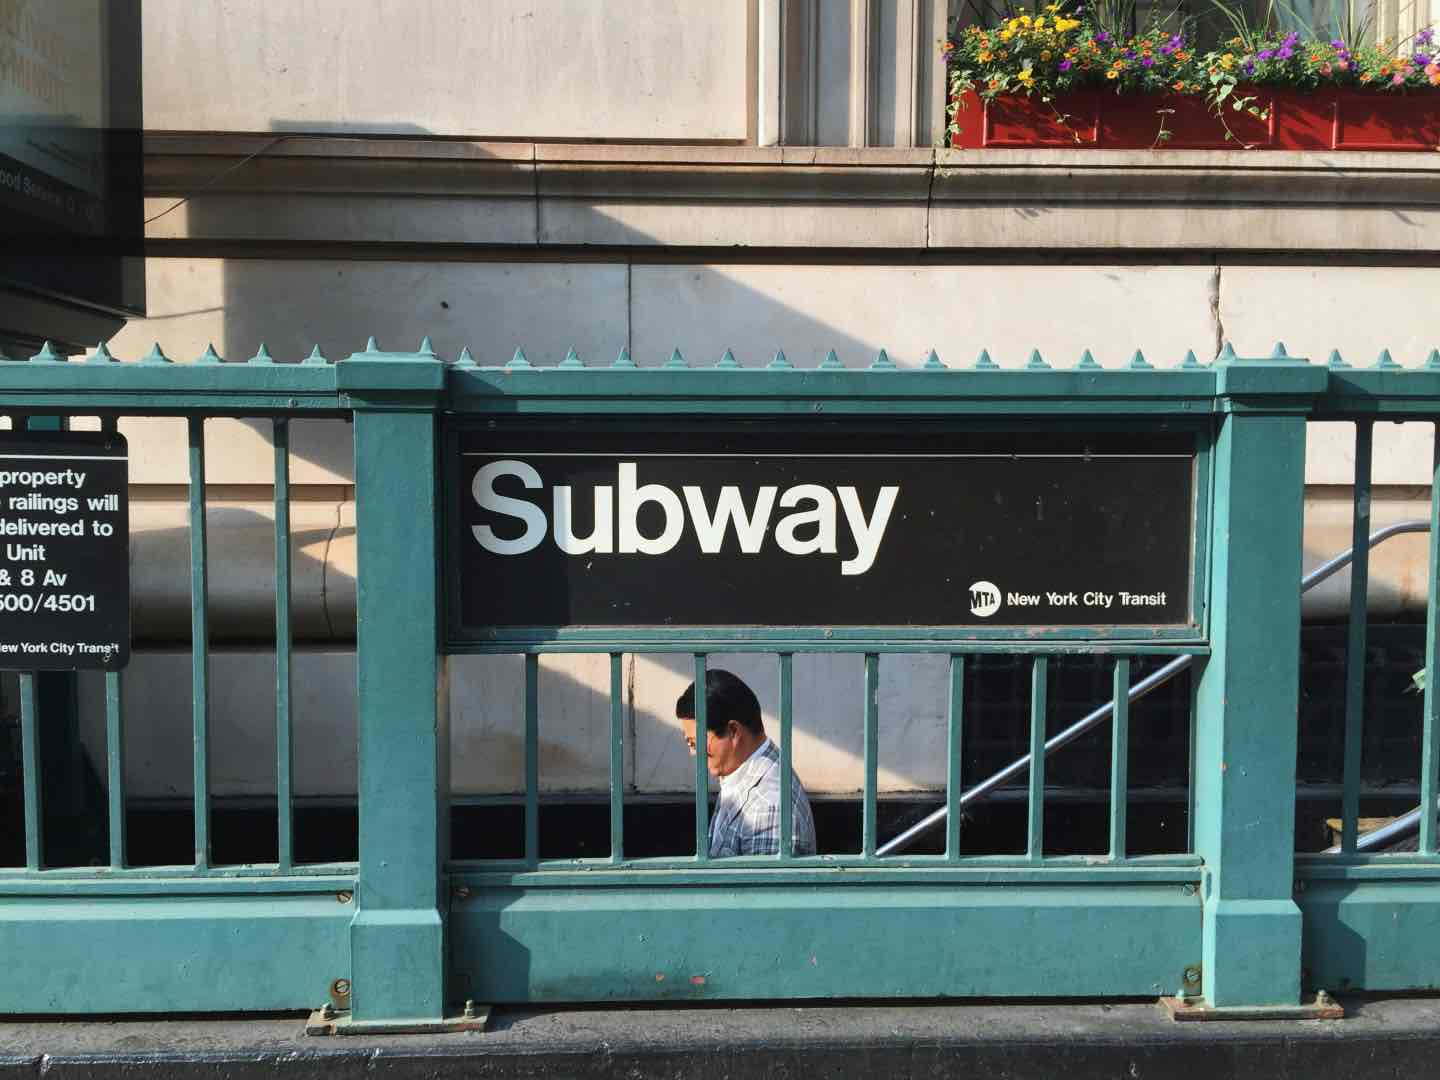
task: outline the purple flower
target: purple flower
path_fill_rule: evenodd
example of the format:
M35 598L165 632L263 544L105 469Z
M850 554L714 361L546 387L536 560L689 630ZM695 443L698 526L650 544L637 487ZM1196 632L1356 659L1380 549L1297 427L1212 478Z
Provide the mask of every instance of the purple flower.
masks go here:
M1283 42L1284 47L1293 47L1298 41L1300 36L1298 32L1292 32L1286 36Z
M1066 59L1060 62L1058 66L1060 71L1069 71L1073 66L1073 61Z
M1251 60L1247 60L1244 64L1244 69L1247 75L1254 75L1255 71L1255 63Z
M1255 56L1255 61L1267 61L1273 58L1275 54L1273 50L1264 50L1259 52Z
M1293 50L1288 46L1283 47L1275 53L1275 58L1281 60L1290 59L1293 55Z
M1433 59L1431 55L1416 52L1414 55L1414 60L1416 64L1423 67L1429 65Z
M1108 33L1102 30L1094 34L1094 40L1099 43L1104 44L1110 40Z
M1122 52L1122 56L1128 60L1135 60L1136 54L1133 49L1127 49Z
M1434 28L1427 28L1416 34L1414 40L1416 45L1425 46L1429 45L1433 42L1435 34Z

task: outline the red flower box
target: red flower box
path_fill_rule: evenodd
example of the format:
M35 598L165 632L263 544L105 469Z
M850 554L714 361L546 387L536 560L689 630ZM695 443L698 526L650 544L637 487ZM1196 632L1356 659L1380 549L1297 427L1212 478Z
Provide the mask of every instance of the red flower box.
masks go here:
M960 129L951 140L955 148L1183 149L1237 149L1387 151L1435 151L1440 148L1440 93L1403 94L1334 87L1309 92L1283 88L1241 88L1235 96L1254 99L1252 104L1268 114L1264 120L1226 105L1224 125L1201 95L1127 94L1090 90L1059 94L1048 104L1037 96L1001 95L987 103L972 90L961 95L955 119ZM1226 123L1234 137L1226 139Z

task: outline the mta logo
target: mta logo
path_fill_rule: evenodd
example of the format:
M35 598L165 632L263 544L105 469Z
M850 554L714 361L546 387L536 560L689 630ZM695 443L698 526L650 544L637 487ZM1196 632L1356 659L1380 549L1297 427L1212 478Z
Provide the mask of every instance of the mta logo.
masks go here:
M1001 605L1001 594L999 588L993 583L981 580L971 584L969 588L970 602L970 610L973 615L984 618L991 616L997 612Z

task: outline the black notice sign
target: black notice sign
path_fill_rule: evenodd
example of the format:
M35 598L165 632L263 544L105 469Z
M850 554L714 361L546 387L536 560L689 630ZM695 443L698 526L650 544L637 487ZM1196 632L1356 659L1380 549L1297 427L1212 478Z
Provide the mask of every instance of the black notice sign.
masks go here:
M852 436L734 432L693 436L583 432L511 433L466 428L447 444L453 460L449 540L452 641L485 640L495 628L584 626L1001 627L1190 625L1195 524L1195 440L1193 435L986 435Z
M129 660L128 463L125 438L113 433L59 432L0 435L0 628L0 669L38 670L119 669Z

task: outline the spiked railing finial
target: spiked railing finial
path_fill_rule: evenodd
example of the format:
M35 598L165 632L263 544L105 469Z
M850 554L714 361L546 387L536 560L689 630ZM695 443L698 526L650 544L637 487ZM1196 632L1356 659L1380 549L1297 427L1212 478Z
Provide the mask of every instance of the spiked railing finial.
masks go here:
M819 369L826 370L842 369L844 365L833 348L828 350L825 356L819 365Z

